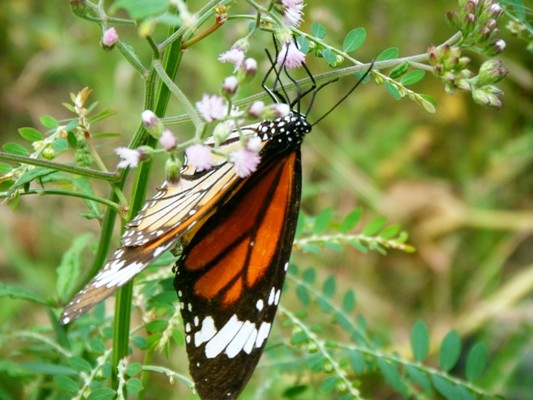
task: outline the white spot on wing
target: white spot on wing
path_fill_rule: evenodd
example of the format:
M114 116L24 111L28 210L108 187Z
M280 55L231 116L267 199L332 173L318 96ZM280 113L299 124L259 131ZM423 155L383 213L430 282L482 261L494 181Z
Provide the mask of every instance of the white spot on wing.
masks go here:
M202 322L202 326L199 331L195 333L194 338L194 343L198 348L202 344L210 340L218 332L214 324L214 321L212 317L208 316Z
M259 299L256 303L256 308L259 312L260 311L263 309L264 305L264 303L262 299Z
M241 328L235 336L227 347L225 351L226 355L230 358L234 358L243 348L246 344L251 335L255 337L258 333L252 334L257 331L255 324L249 321L245 321Z
M266 322L262 322L257 335L255 346L258 348L262 347L264 342L265 342L268 337L270 331L271 325L271 324Z
M216 335L209 340L205 348L205 354L207 358L214 358L220 354L226 348L236 335L242 326L244 322L238 320L237 316L234 314L218 332Z

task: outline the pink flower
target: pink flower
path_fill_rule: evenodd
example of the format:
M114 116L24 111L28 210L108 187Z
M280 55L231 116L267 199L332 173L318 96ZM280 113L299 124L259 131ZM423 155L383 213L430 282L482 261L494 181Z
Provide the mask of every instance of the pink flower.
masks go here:
M291 41L283 43L282 48L277 58L277 64L285 67L291 69L300 67L304 63L305 59L305 54L299 51L297 46L294 42Z
M282 103L277 103L270 106L270 107L274 114L275 118L282 118L288 115L291 111L290 107L288 104Z
M109 49L113 48L116 43L118 42L119 38L119 37L114 27L112 27L104 31L102 38L102 44L105 48Z
M244 60L245 54L243 50L241 48L237 47L231 47L233 48L219 55L218 61L223 62L227 62L231 63L235 65L234 72L238 70L242 64Z
M248 110L248 114L253 117L258 118L261 116L265 108L265 103L262 101L255 101L249 106Z
M282 0L281 2L284 7L283 14L283 21L289 26L297 28L301 24L303 15L303 9L305 5L302 0Z
M201 101L197 102L196 106L201 115L206 122L211 122L214 120L222 120L226 117L227 111L227 106L223 98L219 96L215 95L210 95L204 94Z
M127 167L133 168L137 167L138 164L142 157L142 153L136 149L132 149L125 147L117 147L114 151L122 160L118 163L118 168L129 168Z
M177 144L177 141L175 137L172 132L168 129L164 129L160 138L159 139L159 144L167 151L169 151L175 148Z
M248 142L246 147L242 147L235 151L230 154L230 161L234 164L233 168L237 176L244 178L248 176L252 173L256 171L261 159L258 153L260 149L260 142L258 146L254 139L261 140L258 138L251 138Z
M211 148L202 144L195 144L188 147L185 151L186 157L187 157L188 165L194 168L198 171L209 170L212 166L212 159Z

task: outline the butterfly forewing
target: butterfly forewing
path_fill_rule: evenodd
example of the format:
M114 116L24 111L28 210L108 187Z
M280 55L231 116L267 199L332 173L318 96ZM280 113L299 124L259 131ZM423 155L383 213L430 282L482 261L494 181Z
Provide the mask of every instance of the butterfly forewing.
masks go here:
M74 298L65 308L59 321L66 325L112 294L144 269L165 251L173 248L196 224L200 224L220 207L246 181L236 175L230 162L221 156L214 156L212 168L206 171L197 171L186 164L182 171L181 178L177 184L164 183L153 198L146 202L141 212L127 225L127 229L121 238L122 246L114 252L102 269ZM238 132L234 132L225 143L220 146L220 151L228 153L240 147ZM240 129L243 134L256 133L257 123Z
M174 284L180 298L185 328L191 375L196 383L196 388L203 400L234 399L242 390L249 379L260 357L271 329L282 289L295 232L301 188L301 167L299 149L263 165L223 207L207 220L186 246L178 265L178 270Z

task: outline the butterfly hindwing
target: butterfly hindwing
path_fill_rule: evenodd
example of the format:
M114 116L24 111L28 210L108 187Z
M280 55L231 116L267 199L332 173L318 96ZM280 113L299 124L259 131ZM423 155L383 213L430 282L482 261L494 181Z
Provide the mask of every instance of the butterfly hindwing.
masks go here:
M284 156L261 165L259 169L228 202L206 221L185 247L184 253L179 261L175 284L181 303L191 375L196 383L196 388L203 400L234 399L242 390L249 379L260 357L271 329L282 289L295 232L301 191L301 167L299 148Z

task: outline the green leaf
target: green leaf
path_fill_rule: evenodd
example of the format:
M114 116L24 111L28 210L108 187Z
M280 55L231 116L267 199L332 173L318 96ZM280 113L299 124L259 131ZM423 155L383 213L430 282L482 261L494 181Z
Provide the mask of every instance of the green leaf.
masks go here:
M427 376L418 368L412 365L407 364L405 368L408 374L414 382L415 382L422 388L426 391L429 391L431 387L431 383Z
M309 41L303 36L299 36L296 40L298 44L299 50L301 52L305 54L309 53L310 47Z
M316 270L313 268L307 268L303 273L303 278L304 282L305 282L312 285L315 281L316 277Z
M336 288L336 281L334 276L330 275L325 281L323 285L322 291L325 297L330 298L335 294Z
M380 357L378 360L378 366L382 374L385 379L393 388L398 389L402 388L402 382L399 374L395 366L389 363Z
M168 6L168 0L117 0L113 5L110 11L114 11L115 9L122 8L126 10L133 19L143 19L147 17L159 15L163 14L167 10Z
M51 364L43 362L27 362L25 363L21 363L20 365L27 370L33 372L34 374L53 375L77 375L76 371L68 366L57 364Z
M466 362L466 372L465 370L466 378L470 381L474 381L480 377L484 369L486 364L487 354L486 348L483 343L478 343L473 346L468 355Z
M4 163L0 163L0 175L3 175L8 173L12 171L13 167L11 165Z
M163 330L167 327L168 324L166 320L158 319L160 320L154 320L145 325L145 329L150 333L159 332Z
M22 156L28 156L30 153L26 148L21 145L17 143L11 142L7 143L5 143L2 147L5 152L11 154Z
M439 355L439 363L441 368L445 371L450 371L456 364L459 358L461 351L461 345L460 338L458 334L454 329L445 336L441 344Z
M74 239L70 247L63 255L61 262L56 271L57 271L58 278L56 284L56 290L62 300L64 301L70 298L71 294L77 286L79 277L81 273L83 260L82 255L83 250L88 247L89 242L92 240L92 234L86 233Z
M29 141L32 142L43 140L43 136L41 132L33 128L29 127L24 127L18 129L20 136Z
M348 314L352 312L355 308L356 304L356 300L354 292L352 289L348 289L345 294L343 298L342 307L343 311Z
M16 286L0 283L0 297L3 297L7 296L14 299L18 299L31 301L40 304L44 305L48 305L48 302L43 298L25 289Z
M129 363L126 368L126 375L132 377L136 375L142 371L142 366L140 363L136 362L131 362L133 363Z
M476 400L476 398L472 393L468 391L468 389L463 386L457 386L457 388L456 388L461 400ZM489 398L487 397L483 397L484 400L489 400Z
M428 354L429 350L429 345L430 341L429 336L429 331L427 326L424 321L418 320L414 325L411 331L411 346L414 357L416 361L421 362L425 359Z
M397 236L398 233L400 232L401 228L399 225L392 225L387 227L380 232L379 236L386 239L391 239Z
M343 51L347 52L351 52L356 50L363 45L366 39L366 30L361 27L352 30L347 34L344 40L343 45Z
M88 400L109 400L114 399L116 395L115 391L109 388L105 387L98 387L100 388L93 389L88 397Z
M436 112L436 108L437 102L430 96L423 94L419 94L416 99L417 103L421 105L425 110L431 113L435 113Z
M322 233L326 230L329 225L332 218L333 212L331 208L326 208L318 214L315 218L312 231L315 235Z
M147 349L148 345L148 343L145 337L139 336L134 336L131 340L132 344L136 347L142 350L143 350Z
M423 79L425 75L425 71L421 70L416 70L408 73L404 76L401 78L400 82L405 86L411 85L416 83Z
M96 353L101 355L105 353L106 348L105 344L102 340L95 338L93 338L89 340L89 346L92 351Z
M314 22L311 26L311 34L315 37L321 39L323 39L326 35L326 29L324 25L320 23L316 22Z
M318 297L316 300L317 303L319 307L324 313L329 314L333 309L330 303L323 297Z
M388 92L395 100L399 100L402 97L396 86L388 80L386 82L385 80L384 86Z
M362 214L362 210L358 209L360 210L355 210L349 213L344 219L341 224L339 229L341 233L345 233L353 229L359 222Z
M348 354L349 361L352 368L356 373L357 374L361 374L364 372L365 366L366 365L363 357L360 352L353 350Z
M52 148L57 152L63 152L67 150L68 148L68 144L67 139L60 138L55 140L54 140L52 144Z
M59 123L55 117L45 115L40 117L40 121L43 126L49 129L56 129L59 125Z
M324 392L325 393L331 393L336 387L338 383L340 378L338 376L334 375L335 376L330 376L324 379L320 386L320 391Z
M436 390L448 400L457 400L459 397L455 386L447 380L440 376L436 375L432 375L431 380Z
M295 386L290 386L290 387L283 391L282 398L293 399L297 399L301 398L302 393L303 393L308 390L309 386L305 385L293 385Z
M137 378L131 378L126 382L126 386L128 393L139 393L143 388L143 386L141 380Z
M54 376L54 383L62 390L67 392L74 393L78 391L78 384L71 378L65 375L58 375Z
M71 357L69 360L69 364L70 364L72 368L79 372L83 372L88 373L92 370L92 366L84 359L80 357Z
M52 169L48 168L40 167L36 167L23 173L15 183L13 188L21 187L35 180L54 174L56 171Z
M311 299L306 288L302 285L297 285L296 289L296 293L297 297L301 303L305 306L309 306L311 303Z
M366 225L362 231L362 234L368 236L373 236L375 235L383 228L387 221L387 217L378 217L367 225Z
M406 73L409 67L409 65L407 61L404 61L395 67L389 74L390 78L395 79L401 76Z
M399 53L399 52L398 48L393 47L386 49L383 51L376 57L375 62L385 61L393 59L398 57Z
M335 54L332 50L328 48L329 49L324 49L321 53L323 57L330 66L336 66L337 62L337 59Z

